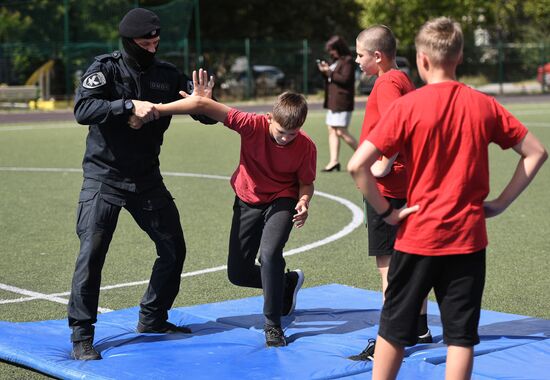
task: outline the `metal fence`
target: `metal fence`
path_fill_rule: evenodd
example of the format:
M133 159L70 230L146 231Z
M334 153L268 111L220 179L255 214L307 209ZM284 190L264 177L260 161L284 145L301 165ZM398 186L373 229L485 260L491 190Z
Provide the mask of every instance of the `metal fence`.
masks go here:
M188 74L200 65L216 76L217 88L220 98L241 99L275 95L287 89L309 94L322 90L323 81L315 62L317 58L329 59L324 49L324 42L303 40L293 41L222 40L214 41L202 40L202 54L198 55L194 42L184 38L178 41L161 41L158 57L171 62ZM72 98L80 75L92 61L94 56L120 49L117 40L109 42L75 42L23 43L0 44L0 84L23 85L36 70L47 62L54 62L49 73L50 95L56 98ZM487 46L465 46L464 62L458 68L459 79L476 87L495 93L507 92L512 82L516 92L525 93L547 91L547 86L537 80L537 70L550 60L548 44L502 44ZM401 47L397 54L409 59L412 79L421 84L416 72L414 47ZM550 76L540 75L538 79L543 81ZM361 77L358 72L358 84Z

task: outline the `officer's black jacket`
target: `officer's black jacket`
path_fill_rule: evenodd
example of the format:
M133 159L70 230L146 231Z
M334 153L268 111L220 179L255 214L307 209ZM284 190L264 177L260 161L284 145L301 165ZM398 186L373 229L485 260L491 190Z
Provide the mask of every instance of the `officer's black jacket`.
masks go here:
M188 92L191 90L189 77L179 73L174 65L156 60L154 64L144 72L135 69L127 63L120 52L116 51L111 54L98 56L82 77L75 99L74 114L78 123L89 125L89 130L83 162L84 178L91 178L107 183L115 187L131 191L141 191L159 184L162 180L159 165L159 156L164 134L170 123L172 117L162 117L146 124L139 130L133 129L127 125L130 113L124 110L124 100L129 99L143 100L155 103L167 103L181 98L178 91L183 90ZM204 116L193 117L206 124L212 124L217 122Z

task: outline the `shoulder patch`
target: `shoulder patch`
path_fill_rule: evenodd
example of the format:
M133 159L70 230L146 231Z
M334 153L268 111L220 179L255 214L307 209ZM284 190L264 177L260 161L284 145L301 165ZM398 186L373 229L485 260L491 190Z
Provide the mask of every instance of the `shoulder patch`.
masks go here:
M83 79L82 84L84 88L91 89L97 88L102 86L106 84L106 79L103 73L101 72L96 72L89 75L85 78Z

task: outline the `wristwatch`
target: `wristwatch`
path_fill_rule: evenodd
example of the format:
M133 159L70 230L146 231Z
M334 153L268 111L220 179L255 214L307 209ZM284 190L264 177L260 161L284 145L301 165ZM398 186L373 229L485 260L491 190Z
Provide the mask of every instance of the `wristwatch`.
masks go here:
M132 113L134 109L134 105L132 101L133 100L128 99L124 101L124 107L125 113L129 113L128 114Z

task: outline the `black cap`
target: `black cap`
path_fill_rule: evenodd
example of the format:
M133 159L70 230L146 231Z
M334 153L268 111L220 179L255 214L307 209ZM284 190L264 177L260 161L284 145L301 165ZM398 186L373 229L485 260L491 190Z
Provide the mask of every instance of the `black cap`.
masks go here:
M149 10L141 8L135 8L131 10L124 16L119 25L119 33L121 37L132 38L154 38L160 34L160 19L155 13Z

